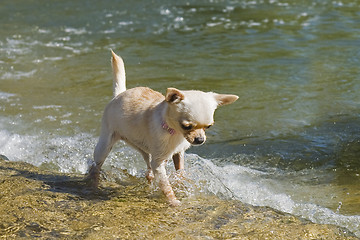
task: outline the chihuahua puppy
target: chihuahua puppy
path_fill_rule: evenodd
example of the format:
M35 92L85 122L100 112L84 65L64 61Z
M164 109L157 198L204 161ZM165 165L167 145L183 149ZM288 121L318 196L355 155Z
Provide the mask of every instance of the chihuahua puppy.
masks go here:
M94 162L89 171L87 178L93 186L97 187L99 182L100 169L113 146L119 140L123 140L141 153L147 165L146 177L150 182L155 177L162 191L171 205L175 206L180 204L176 197L170 184L165 169L167 161L172 158L177 171L184 169L184 151L192 145L202 145L206 140L205 130L214 124L214 111L219 106L230 104L237 100L238 96L191 90L192 91L181 91L175 88L168 88L165 96L147 87L138 87L126 90L125 70L123 60L112 51L113 87L114 98L106 107L102 120L100 137L94 152Z

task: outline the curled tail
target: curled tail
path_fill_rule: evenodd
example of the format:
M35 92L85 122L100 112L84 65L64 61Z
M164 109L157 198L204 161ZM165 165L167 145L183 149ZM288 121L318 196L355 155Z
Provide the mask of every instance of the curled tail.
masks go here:
M114 97L127 90L126 89L126 79L125 72L124 63L121 57L117 55L111 50L112 56L112 60L113 80L113 93Z

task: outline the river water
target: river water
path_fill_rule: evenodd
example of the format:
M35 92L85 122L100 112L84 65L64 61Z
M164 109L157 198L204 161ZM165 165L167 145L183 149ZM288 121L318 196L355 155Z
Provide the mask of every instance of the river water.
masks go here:
M163 0L151 1L85 1L1 0L0 8L0 153L15 161L25 161L46 169L85 173L98 137L102 111L112 96L112 80L110 62L110 48L122 56L126 66L128 87L147 86L164 93L167 87L238 94L240 98L235 104L218 109L215 115L216 124L208 131L208 141L204 146L191 148L186 156L186 168L190 183L176 190L186 195L199 194L195 189L227 199L237 199L253 205L267 206L302 217L318 223L328 223L346 227L360 236L360 12L360 3L355 0L326 1L250 0L197 0L171 2ZM145 165L140 155L123 143L119 143L104 165L109 181L117 181L122 169L139 178L144 177ZM173 167L169 166L170 175Z

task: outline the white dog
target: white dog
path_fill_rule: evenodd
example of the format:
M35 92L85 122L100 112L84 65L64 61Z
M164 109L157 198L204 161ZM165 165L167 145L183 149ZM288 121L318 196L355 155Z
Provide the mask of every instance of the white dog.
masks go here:
M146 177L150 182L155 176L161 189L172 206L180 205L168 180L165 167L168 160L173 159L176 170L184 169L184 151L192 145L201 145L206 141L205 130L214 124L213 115L216 107L232 103L239 98L235 95L227 95L210 92L194 91L183 91L173 88L168 88L165 96L147 87L138 87L126 90L124 62L121 58L112 51L113 85L114 98L107 106L103 114L100 137L94 152L94 165L89 169L88 178L94 186L98 186L100 169L113 146L119 140L123 140L141 153L147 165Z

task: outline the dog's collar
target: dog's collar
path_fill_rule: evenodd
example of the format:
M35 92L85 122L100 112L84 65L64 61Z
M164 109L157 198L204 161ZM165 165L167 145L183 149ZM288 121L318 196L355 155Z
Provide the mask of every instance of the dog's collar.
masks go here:
M169 131L167 132L171 135L174 135L176 133L175 129L169 127L165 121L164 122L163 120L161 125L164 130Z

